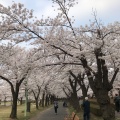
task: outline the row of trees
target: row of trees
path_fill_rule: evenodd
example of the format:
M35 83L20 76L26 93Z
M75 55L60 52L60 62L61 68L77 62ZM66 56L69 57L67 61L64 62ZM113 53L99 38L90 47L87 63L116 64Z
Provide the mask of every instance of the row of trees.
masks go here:
M0 76L1 80L3 80L5 81L2 81L2 86L4 86L0 88L1 90L1 97L3 97L4 101L6 101L8 96L9 96L9 99L12 99L12 107L10 117L12 118L16 118L17 116L17 101L19 100L22 105L23 98L25 101L25 91L26 89L28 93L28 97L35 101L36 105L36 109L38 109L39 105L39 104L43 107L49 105L52 101L53 103L54 96L51 94L55 94L47 90L48 89L49 79L46 79L45 76L42 71L38 70L37 69L36 65L33 63L31 55L32 55L31 52L17 46L15 47L11 46L1 45L1 67L0 72L1 72ZM5 83L7 82L7 84Z
M24 5L15 3L10 7L7 8L1 5L0 6L0 11L2 19L0 26L0 35L1 41L7 41L8 45L7 46L1 45L0 48L0 63L1 67L0 74L0 78L8 82L11 87L14 105L12 110L16 110L17 108L17 101L19 90L22 85L23 81L30 79L28 83L36 99L37 99L37 95L35 95L34 88L38 89L38 95L43 83L46 83L44 90L50 91L55 94L55 87L57 90L57 92L62 90L70 99L71 103L77 99L77 92L80 88L82 90L83 96L86 96L89 88L90 87L94 93L97 100L103 113L103 120L115 120L115 111L113 107L110 102L110 99L108 95L109 91L113 89L113 84L119 71L120 59L119 50L119 42L120 26L119 22L116 22L107 26L105 26L98 22L94 13L95 20L90 25L74 27L72 26L74 25L72 20L69 16L69 11L71 7L73 7L76 1L74 0L52 0L54 5L58 5L56 6L59 7L58 14L54 19L50 18L37 20L33 15L32 11L25 8L24 9ZM32 41L31 44L35 46L31 51L16 47L17 43ZM39 81L38 80L35 88L32 84L35 79L35 75ZM16 112L12 111L10 116L12 118L16 118ZM78 110L79 110L78 101L72 105ZM89 84L86 84L85 80L89 80ZM40 86L37 85L40 83Z

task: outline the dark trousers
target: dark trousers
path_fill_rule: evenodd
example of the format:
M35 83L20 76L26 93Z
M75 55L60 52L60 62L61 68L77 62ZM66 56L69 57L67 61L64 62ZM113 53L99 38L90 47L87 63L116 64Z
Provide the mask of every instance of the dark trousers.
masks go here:
M118 112L120 111L120 105L116 103L115 105L117 113Z
M84 116L84 120L90 120L90 114L88 113L84 113L83 118Z
M55 113L57 113L57 107L54 107Z

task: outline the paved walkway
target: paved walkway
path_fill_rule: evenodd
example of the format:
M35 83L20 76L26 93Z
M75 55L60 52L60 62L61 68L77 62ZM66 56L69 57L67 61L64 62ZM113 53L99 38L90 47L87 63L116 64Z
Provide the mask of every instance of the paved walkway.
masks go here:
M30 119L31 120L64 120L64 118L67 114L67 109L62 106L62 103L58 103L59 107L58 110L58 114L56 115L54 111L54 107L52 107L44 111L39 114L34 118Z

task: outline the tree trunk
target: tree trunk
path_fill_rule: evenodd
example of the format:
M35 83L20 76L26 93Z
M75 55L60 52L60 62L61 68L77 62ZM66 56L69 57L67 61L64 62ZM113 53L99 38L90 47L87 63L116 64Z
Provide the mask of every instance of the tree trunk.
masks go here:
M4 101L4 106L6 106L6 98Z
M55 99L55 96L54 95L50 95L50 104L53 104Z
M48 95L46 95L45 100L45 106L49 105L48 104Z
M36 108L37 110L39 106L38 105L38 98L35 98Z
M17 118L17 95L15 93L13 96L13 101L12 108L10 116L10 118L14 119Z
M31 103L28 99L27 104L27 112L30 112L31 110Z
M81 87L83 96L83 98L87 97L87 91L88 91L85 87Z
M47 94L45 97L45 106L47 106Z
M108 95L108 91L106 90L98 90L95 95L96 95L97 100L100 106L100 108L102 112L102 116L104 120L115 120L115 110L114 106L110 103L110 99Z
M77 80L73 81L75 80L73 80L69 77L69 82L72 89L71 96L71 101L72 105L77 112L81 111L80 110L79 101L77 94L77 89L76 91L77 87ZM71 72L73 71L69 71L70 73L73 77L75 79L77 77Z
M10 118L14 119L17 118L17 103L19 91L19 88L20 84L18 83L16 83L16 90L15 92L12 86L11 90L13 98L12 110L11 111Z
M20 105L22 105L22 96L20 99Z
M48 107L50 104L50 95L48 95L48 100L47 98L48 102Z
M42 107L44 107L44 102L45 98L43 97L45 97L45 93L43 93L42 100Z
M42 100L40 98L39 105L40 107L42 104Z
M77 96L77 93L72 93L70 100L70 102L74 109L78 112L80 111L79 100Z

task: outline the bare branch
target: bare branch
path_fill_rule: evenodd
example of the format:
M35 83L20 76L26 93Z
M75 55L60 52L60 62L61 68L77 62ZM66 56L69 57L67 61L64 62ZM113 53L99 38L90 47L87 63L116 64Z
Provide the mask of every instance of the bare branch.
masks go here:
M119 72L119 68L118 67L115 71L115 72L111 80L110 85L112 85L115 79L118 72Z

